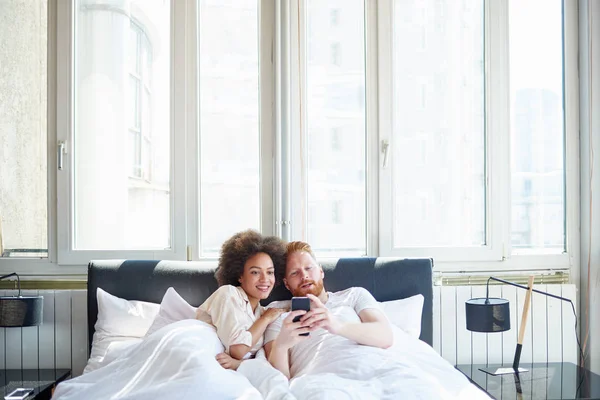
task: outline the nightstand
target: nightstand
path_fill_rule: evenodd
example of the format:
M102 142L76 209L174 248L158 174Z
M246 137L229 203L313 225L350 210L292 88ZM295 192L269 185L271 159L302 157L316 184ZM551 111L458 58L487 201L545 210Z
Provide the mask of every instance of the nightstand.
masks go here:
M528 369L528 372L518 374L490 375L478 369L480 368L493 367L500 367L496 364L462 365L455 366L470 380L497 400L508 399L600 399L600 376L586 369L581 368L573 363L555 363L538 363L532 364L522 363L518 366Z
M12 391L17 388L33 388L35 392L26 399L28 400L42 400L51 399L53 390L57 384L70 377L71 373L71 369L8 369L6 370L0 370L0 391L1 399Z

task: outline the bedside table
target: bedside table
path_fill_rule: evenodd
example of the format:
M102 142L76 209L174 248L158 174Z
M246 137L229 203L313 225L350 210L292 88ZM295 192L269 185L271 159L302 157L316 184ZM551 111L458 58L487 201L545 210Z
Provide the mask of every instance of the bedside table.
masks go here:
M600 376L591 372L572 363L521 363L520 367L530 370L521 374L491 375L484 372L478 368L499 367L499 364L459 365L455 367L474 383L497 400L508 399L600 399Z
M70 377L71 373L71 369L14 369L0 370L0 399L4 399L5 396L17 388L34 388L34 393L27 397L27 400L43 400L51 398L53 389L57 384Z

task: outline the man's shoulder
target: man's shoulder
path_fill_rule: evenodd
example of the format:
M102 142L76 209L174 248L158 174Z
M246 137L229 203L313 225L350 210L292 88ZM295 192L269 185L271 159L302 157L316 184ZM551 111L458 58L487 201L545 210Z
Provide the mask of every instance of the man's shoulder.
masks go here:
M364 293L369 293L368 290L362 287L350 287L350 288L343 290L331 293L333 295L336 297L346 297L354 295L358 295Z
M291 300L282 300L278 301L274 301L268 304L265 308L269 309L270 308L280 308L289 309L291 306Z
M352 287L341 291L330 293L328 304L329 307L344 306L356 307L365 304L375 302L374 296L366 289L362 287Z

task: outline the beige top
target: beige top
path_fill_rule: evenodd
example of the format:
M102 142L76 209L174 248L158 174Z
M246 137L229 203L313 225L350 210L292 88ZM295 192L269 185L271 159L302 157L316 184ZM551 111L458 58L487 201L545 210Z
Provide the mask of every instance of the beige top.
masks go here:
M253 324L262 314L264 309L259 303L254 313L246 293L240 286L223 285L216 290L197 310L196 319L212 325L216 328L218 337L225 347L225 351L229 353L229 347L236 344L252 345L252 335L248 330ZM263 337L261 336L257 343L252 347L249 353L244 358L255 354L263 345Z

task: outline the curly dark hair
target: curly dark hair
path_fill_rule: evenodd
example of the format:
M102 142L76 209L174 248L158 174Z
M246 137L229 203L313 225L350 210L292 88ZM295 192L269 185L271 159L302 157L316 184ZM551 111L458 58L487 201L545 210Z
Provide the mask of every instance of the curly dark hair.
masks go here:
M234 235L223 243L217 269L215 273L215 277L219 286L227 285L240 286L239 278L243 275L244 265L248 259L258 253L265 253L270 256L274 265L276 278L281 276L281 270L285 270L286 254L286 242L275 236L265 236L254 230L249 229L245 231L239 232ZM280 280L276 279L275 285L279 284Z

